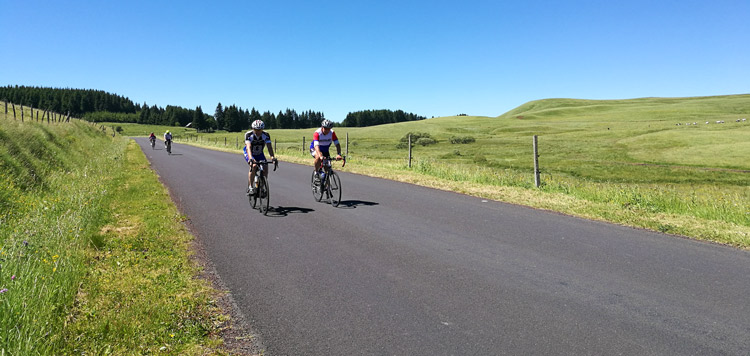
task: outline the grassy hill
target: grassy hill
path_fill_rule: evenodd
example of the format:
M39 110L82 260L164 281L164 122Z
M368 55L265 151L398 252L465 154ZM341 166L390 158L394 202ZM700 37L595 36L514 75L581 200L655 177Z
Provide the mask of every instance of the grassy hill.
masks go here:
M750 119L750 95L684 98L648 98L625 100L548 99L530 102L497 117L456 116L361 128L335 128L343 147L348 133L349 171L412 182L545 209L746 247L750 247L750 123L741 119ZM299 130L269 130L280 152L288 160L309 163L307 152L302 146L303 136L308 145L313 129ZM242 133L185 134L177 134L177 142L186 142L238 152L234 143L242 141ZM438 143L413 147L413 168L407 168L407 149L398 148L400 139L410 132L428 133ZM532 135L538 135L542 186L539 190L533 187ZM149 127L123 126L129 135L145 135ZM473 138L470 144L452 144L450 138Z

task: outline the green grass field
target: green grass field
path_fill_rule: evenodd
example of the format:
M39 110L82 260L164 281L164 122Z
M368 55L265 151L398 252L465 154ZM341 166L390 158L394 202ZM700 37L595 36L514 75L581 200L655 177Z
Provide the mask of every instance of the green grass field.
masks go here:
M713 97L679 98L648 98L628 100L600 100L548 99L527 103L498 117L447 117L362 128L335 128L343 146L348 133L349 171L408 181L575 215L704 239L746 248L750 246L750 121L735 121L750 116L750 94ZM302 148L303 136L308 145L313 129L300 130L269 130L282 156L288 160L308 163L306 151ZM175 134L177 142L209 146L236 151L236 143L242 144L242 133L226 133L196 134L194 130L182 129ZM407 167L407 150L397 148L400 139L409 132L429 133L438 144L413 147L413 169ZM532 135L538 135L542 188L534 189ZM125 135L145 135L152 127L122 124ZM468 144L450 144L452 136L471 137L476 141Z
M98 126L76 120L66 123L48 123L24 122L0 111L0 355L137 355L158 353L188 355L226 354L217 335L218 329L226 326L226 317L215 303L218 293L197 276L199 267L189 260L192 237L181 223L183 219L171 201L167 192L150 169L143 153L134 142L101 130Z

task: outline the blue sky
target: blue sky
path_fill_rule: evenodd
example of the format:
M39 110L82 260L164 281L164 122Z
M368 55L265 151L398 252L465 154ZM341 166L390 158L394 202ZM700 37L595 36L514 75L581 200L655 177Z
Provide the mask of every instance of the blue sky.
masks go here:
M428 117L460 114L497 116L528 101L549 98L614 99L742 94L750 93L750 1L536 1L410 1L406 0L340 1L76 1L0 0L0 85L17 85L95 89L126 96L138 103L162 106L200 107L212 115L218 103L275 112L286 109L322 111L330 120L342 122L348 112L369 109L399 109Z

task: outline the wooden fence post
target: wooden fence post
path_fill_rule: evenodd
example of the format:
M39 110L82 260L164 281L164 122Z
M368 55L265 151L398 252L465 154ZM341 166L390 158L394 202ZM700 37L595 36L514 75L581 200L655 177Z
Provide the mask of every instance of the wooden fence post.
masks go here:
M534 171L535 185L538 189L540 186L540 176L538 158L538 144L537 135L533 135L533 143L534 165Z
M24 107L25 106L21 105L21 121L24 122Z
M303 135L302 142L302 152L304 152L305 148L306 144L305 146L305 138Z
M348 152L349 136L347 131L346 135L345 150L345 155L347 156L349 155Z
M12 104L13 112L14 119L16 119L16 112L14 103L10 103Z
M411 168L412 166L412 151L411 138L411 134L409 134L408 137L408 167Z

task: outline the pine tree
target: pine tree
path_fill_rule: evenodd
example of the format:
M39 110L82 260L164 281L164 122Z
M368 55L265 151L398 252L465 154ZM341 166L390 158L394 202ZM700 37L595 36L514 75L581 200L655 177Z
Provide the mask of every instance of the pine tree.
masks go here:
M218 129L225 129L224 110L221 103L219 102L215 110L214 116L217 126Z
M203 112L201 106L198 106L195 110L193 115L192 126L198 131L204 130L208 129L207 121L206 120Z

